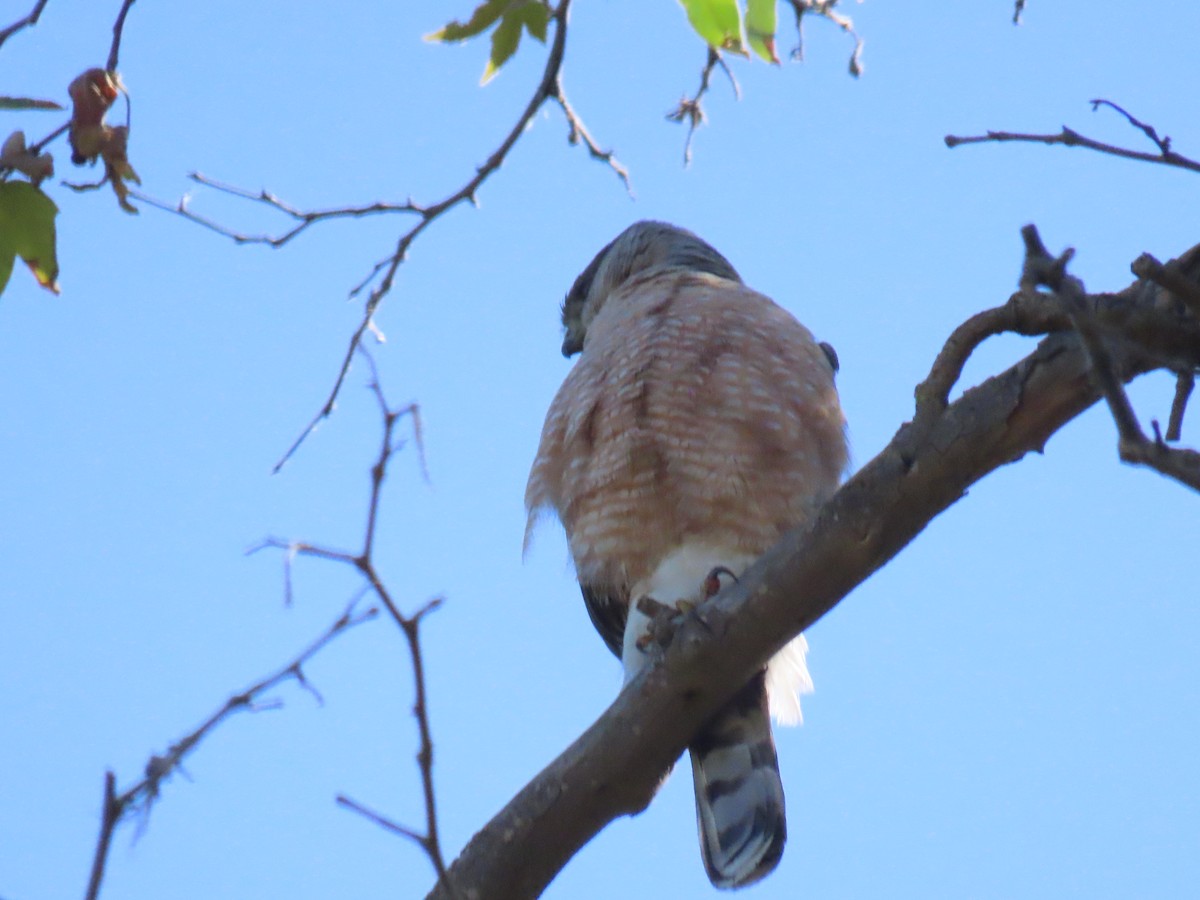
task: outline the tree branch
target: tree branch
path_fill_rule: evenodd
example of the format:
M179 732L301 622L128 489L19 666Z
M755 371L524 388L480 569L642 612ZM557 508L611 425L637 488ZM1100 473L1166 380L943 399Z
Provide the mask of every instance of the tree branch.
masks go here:
M27 27L35 25L49 0L37 0L33 8L30 13L0 31L0 46L2 46L7 39Z
M1165 441L1181 441L1183 419L1185 414L1187 404L1195 385L1195 378L1192 372L1182 373L1177 376L1176 391L1173 399Z
M797 35L797 45L791 53L793 60L803 61L803 19L806 14L816 15L831 22L852 38L856 42L849 61L849 73L856 78L863 73L862 57L863 41L856 31L851 18L837 12L836 8L840 0L788 0L793 10Z
M113 73L117 71L120 47L123 37L123 32L127 14L136 0L124 0L113 27L113 38L106 66L108 72Z
M379 573L373 556L382 488L390 461L403 446L394 436L396 424L403 418L411 419L422 473L427 478L419 409L414 403L397 409L390 406L381 388L375 363L368 352L360 347L358 351L364 356L371 372L370 389L377 403L383 427L379 452L370 470L370 489L362 549L356 553L303 542L290 542L270 537L249 552L271 547L285 550L285 597L291 602L291 563L296 556L310 556L351 566L357 570L403 634L408 647L414 683L413 713L420 733L417 759L425 808L425 825L423 833L397 824L343 796L336 798L339 805L359 813L374 822L417 843L431 861L440 883L444 883L451 896L457 897L449 883L440 841L433 776L433 745L428 708L424 666L419 631L423 618L442 604L444 598L434 597L410 616L403 613Z
M303 667L309 660L339 635L376 617L378 611L374 608L355 613L353 601L320 636L280 669L231 697L197 728L169 747L165 754L152 756L146 765L144 777L119 795L115 793L115 775L110 771L106 773L100 832L95 851L85 900L94 900L99 894L112 837L116 827L128 812L135 811L145 817L159 796L163 782L177 770L181 770L183 760L219 725L232 714L242 710L253 711L277 707L278 703L265 706L256 705L256 701L266 692L293 678L321 702L320 696L304 676Z
M685 167L689 165L692 159L692 143L695 132L706 119L702 104L703 97L709 91L712 72L718 65L723 70L730 82L735 98L740 100L741 94L740 87L733 73L718 50L710 46L707 49L706 61L701 71L699 89L690 97L685 95L679 102L676 108L667 114L666 118L673 122L688 122L688 132L685 142L683 162Z
M1111 107L1125 117L1132 125L1145 133L1157 145L1158 153L1144 152L1104 143L1085 136L1064 125L1058 134L1029 134L988 130L985 135L963 136L946 135L944 141L947 147L952 148L962 145L991 142L1024 142L1087 148L1107 155L1170 166L1200 173L1200 163L1170 150L1170 138L1160 139L1154 129L1136 119L1118 105L1106 100L1099 99L1090 101L1094 111L1101 106Z
M1119 434L1118 446L1120 458L1127 462L1146 465L1200 492L1200 454L1190 450L1167 447L1159 431L1158 422L1153 423L1155 437L1152 442L1145 435L1118 375L1113 355L1097 329L1091 315L1091 303L1082 282L1065 271L1074 251L1070 248L1057 258L1051 257L1044 246L1035 226L1029 225L1021 230L1026 247L1026 259L1022 281L1030 287L1047 286L1064 305L1081 340L1090 364L1092 375L1108 405ZM1177 391L1175 404L1180 404Z
M1200 283L1187 277L1181 273L1178 261L1173 260L1164 265L1151 254L1145 252L1132 263L1131 270L1137 277L1149 279L1169 291L1190 310L1193 316L1200 318Z
M410 200L400 203L377 201L366 205L340 207L321 210L302 210L284 201L265 189L254 192L210 178L198 172L192 172L187 176L196 183L233 196L265 205L298 222L291 229L274 234L248 234L237 231L192 211L189 206L190 196L186 194L174 205L132 189L130 194L156 208L175 214L228 238L238 244L264 244L276 249L283 246L316 223L339 218L359 218L372 215L398 213L423 214L423 209Z
M461 892L495 900L536 897L574 853L615 817L639 812L650 802L660 780L704 721L793 636L809 627L914 538L934 517L960 499L971 485L995 469L1042 448L1052 434L1099 399L1100 393L1089 376L1089 361L1073 333L1047 336L1029 356L932 414L924 428L905 424L882 452L842 486L809 526L789 534L732 585L685 619L664 655L635 678L592 726L530 783L468 843L449 871ZM1140 280L1113 298L1128 306L1136 335L1112 348L1113 372L1124 382L1157 366L1142 346L1160 344L1161 355L1183 355L1200 363L1200 323L1159 304L1158 287ZM964 344L995 329L987 318L968 329ZM1200 246L1182 269L1191 278L1200 273ZM961 347L943 351L949 366L965 351ZM449 896L441 885L429 897Z
M562 110L569 128L568 142L585 146L590 156L608 166L632 195L628 172L611 151L602 149L566 97L561 76L565 51L571 0L563 0L550 13L555 30L541 78L520 116L499 145L460 188L431 205L419 205L410 199L402 203L380 203L306 212L290 205L265 190L254 192L192 174L192 179L215 189L250 201L265 203L298 223L293 227L276 235L242 233L191 211L186 198L173 205L138 192L135 196L152 206L183 217L240 244L264 244L278 249L314 224L335 219L387 213L408 213L416 217L415 223L399 237L392 253L375 264L363 279L349 291L356 298L378 279L365 300L362 318L351 335L330 390L320 408L272 468L277 473L325 418L332 414L358 348L369 331L382 342L385 338L373 321L384 298L391 292L397 271L406 258L409 248L426 228L451 209L465 202L475 203L478 190L500 167L546 101L555 101ZM127 0L120 21L133 0Z

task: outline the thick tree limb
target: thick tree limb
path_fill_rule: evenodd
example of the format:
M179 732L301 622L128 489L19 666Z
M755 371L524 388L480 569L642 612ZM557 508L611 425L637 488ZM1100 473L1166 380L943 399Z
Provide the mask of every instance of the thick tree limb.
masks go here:
M904 424L889 445L841 488L809 527L789 534L734 585L685 619L664 655L631 683L593 725L526 787L469 842L430 898L449 898L447 880L465 897L493 900L536 897L575 853L612 819L644 810L664 774L681 753L698 727L789 639L813 624L992 470L1042 448L1052 434L1100 398L1086 354L1072 331L1046 336L1034 352L1008 370L967 391L953 404L922 399L913 424ZM1105 301L1112 310L1123 307L1134 326L1128 339L1111 346L1112 370L1122 383L1160 365L1159 358L1182 356L1200 362L1200 322L1161 302L1161 288L1141 280ZM1051 296L1047 331L1070 326ZM1200 247L1181 264L1182 273L1194 279L1200 270ZM930 380L949 388L953 381L935 368ZM995 330L986 322L976 328L980 339ZM1026 294L1018 303L1033 304L1035 296Z

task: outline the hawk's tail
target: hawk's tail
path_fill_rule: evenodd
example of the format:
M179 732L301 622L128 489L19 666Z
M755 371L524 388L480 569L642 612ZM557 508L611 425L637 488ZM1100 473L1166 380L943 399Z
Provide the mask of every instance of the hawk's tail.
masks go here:
M784 797L767 709L764 675L760 673L699 733L690 748L701 848L708 876L717 888L735 888L754 882L771 872L781 857L786 837Z

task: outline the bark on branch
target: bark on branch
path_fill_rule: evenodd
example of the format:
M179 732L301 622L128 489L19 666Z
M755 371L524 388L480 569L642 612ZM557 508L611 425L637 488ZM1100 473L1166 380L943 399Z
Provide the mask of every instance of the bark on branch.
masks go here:
M1050 436L1102 396L1090 374L1089 359L1056 296L1025 291L1014 296L1004 308L1004 328L995 328L991 320L959 337L965 344L945 349L919 394L915 421L903 425L886 448L840 488L810 527L788 535L740 580L686 619L662 657L631 683L591 727L520 792L470 841L429 898L451 898L451 884L460 897L494 900L536 897L580 848L613 819L642 811L699 726L789 639L813 624L992 470L1043 448ZM1112 372L1123 383L1154 368L1200 365L1200 321L1168 299L1166 289L1141 278L1119 294L1094 297L1097 321L1111 339ZM1029 356L947 404L946 399L964 359L981 340L1002 330L1048 335ZM1200 245L1177 261L1178 272L1194 280L1200 275Z

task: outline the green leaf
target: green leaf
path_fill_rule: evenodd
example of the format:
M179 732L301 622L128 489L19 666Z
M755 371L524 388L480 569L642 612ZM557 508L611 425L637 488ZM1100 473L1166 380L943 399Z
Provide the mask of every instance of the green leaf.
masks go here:
M518 49L523 29L543 44L546 40L551 11L545 0L487 0L476 8L470 20L465 24L454 21L438 31L425 36L426 41L458 42L480 35L496 24L491 37L491 53L480 84L489 82Z
M742 54L746 54L741 39L741 18L737 0L680 0L694 29L712 48Z
M747 0L746 16L745 21L747 41L758 56L767 62L776 64L780 62L775 46L776 16L776 0Z
M4 289L11 274L15 257L19 255L30 268L41 286L58 294L55 222L58 207L43 193L27 181L11 181L0 184L0 292Z
M20 97L0 96L0 110L61 110L65 108L54 101Z
M514 14L506 14L492 34L491 53L481 81L481 85L487 84L498 72L505 62L518 50L523 24L519 12Z
M521 11L521 15L526 29L530 35L540 42L546 43L548 24L550 20L550 10L543 2L534 2L527 2Z
M499 19L509 5L509 0L486 0L475 9L467 23L453 21L437 31L424 36L424 40L432 42L456 42L463 41L481 34L489 28Z

